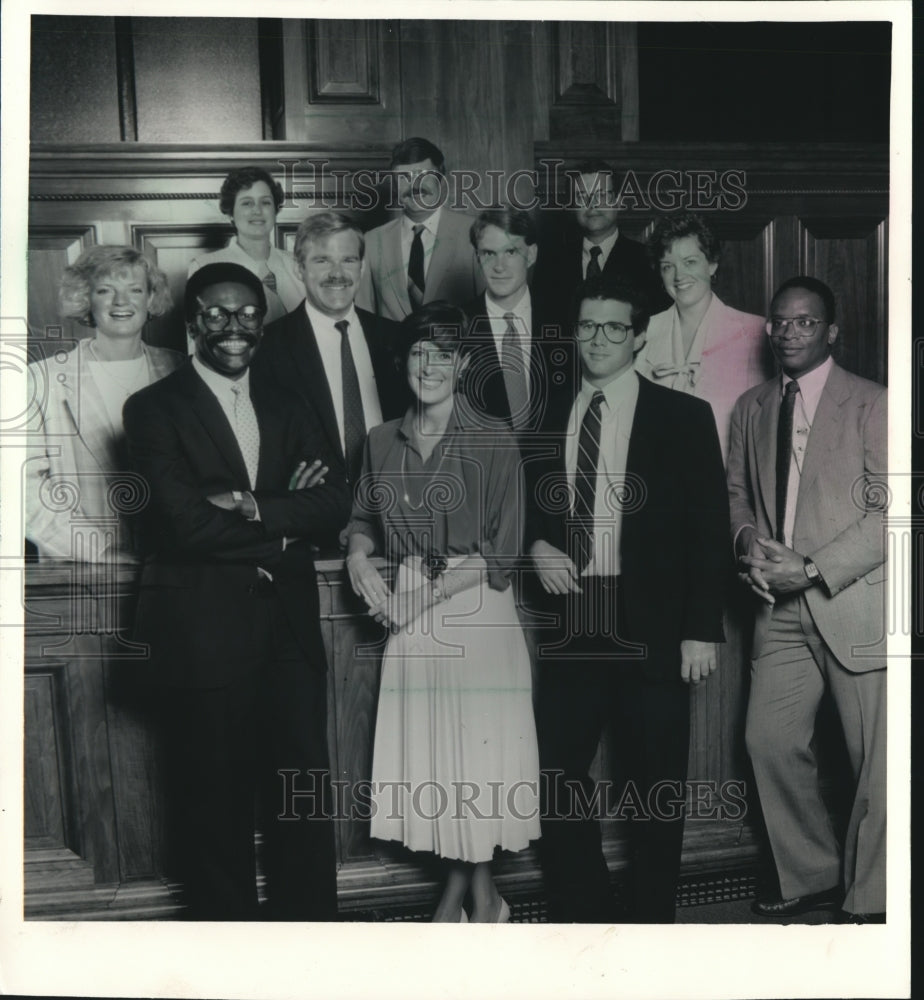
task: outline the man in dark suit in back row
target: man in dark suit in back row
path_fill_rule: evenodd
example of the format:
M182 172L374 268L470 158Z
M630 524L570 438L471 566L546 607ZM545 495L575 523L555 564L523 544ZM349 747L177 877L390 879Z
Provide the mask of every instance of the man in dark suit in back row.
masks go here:
M598 817L585 807L596 799L589 772L604 724L612 721L623 793L640 807L630 814L629 920L672 923L682 844L690 717L689 686L703 681L715 670L715 643L721 641L724 582L728 573L728 506L718 434L709 405L639 378L632 366L649 318L638 289L599 276L581 285L575 333L583 373L579 392L564 395L550 410L543 428L544 441L555 446L549 459L527 462L528 509L525 545L544 593L539 607L557 624L538 630L540 668L537 725L543 781L541 853L554 921L611 922L619 918L610 889Z
M376 425L403 414L409 398L406 383L399 377L392 353L396 324L354 306L364 265L364 238L361 228L348 216L333 211L306 217L297 230L294 251L305 288L305 300L288 315L269 324L253 369L298 395L326 434L328 447L352 485L359 474L366 432ZM324 548L336 548L336 539L330 539Z
M644 245L627 237L620 229L617 183L612 166L601 159L582 162L570 173L572 179L571 206L564 221L550 220L549 232L541 241L534 286L541 297L545 317L569 329L575 307L574 296L581 282L601 275L610 280L617 279L632 285L646 296L648 313L652 315L670 307L672 303L649 260Z
M464 378L464 395L474 411L506 422L525 445L529 433L541 426L551 394L571 388L576 366L573 337L556 325L547 323L531 293L527 278L537 259L536 228L528 213L507 208L482 212L471 226L470 236L487 291L463 307L471 322L465 335L469 359Z
M175 824L190 918L210 920L252 920L258 918L254 838L254 797L261 792L268 919L325 921L336 917L336 880L327 747L326 670L312 544L337 535L349 510L350 494L320 428L312 425L298 401L276 385L251 376L250 363L260 344L266 302L261 279L235 263L206 264L188 279L184 309L196 355L171 375L130 397L124 408L124 424L133 466L147 481L151 497L144 513L145 554L134 638L150 645L150 673L163 699L164 744L169 760L167 787L179 806ZM297 773L293 783L306 796L287 802L285 771Z

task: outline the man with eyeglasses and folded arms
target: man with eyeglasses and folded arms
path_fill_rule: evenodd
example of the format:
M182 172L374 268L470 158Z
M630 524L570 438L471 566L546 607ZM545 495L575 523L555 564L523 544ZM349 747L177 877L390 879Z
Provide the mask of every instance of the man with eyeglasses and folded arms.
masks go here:
M575 332L582 373L581 389L555 402L542 431L549 459L526 463L528 504L525 546L545 595L538 606L552 625L536 629L540 667L537 725L543 776L541 850L552 920L582 922L673 922L682 844L690 719L689 685L705 682L716 666L714 644L723 640L722 615L728 560L725 544L728 519L721 450L711 408L702 401L639 378L632 366L649 320L644 297L635 287L598 276L581 286ZM618 760L619 794L638 805L626 814L631 852L627 914L617 911L601 844L600 813L586 808L601 791L588 776L602 730L610 721Z
M887 458L887 393L883 387L845 371L830 356L838 336L834 295L828 286L813 277L799 276L786 281L774 294L766 329L783 374L747 392L737 401L731 420L728 479L733 537L741 579L756 595L756 615L746 736L780 886L780 896L754 902L755 914L786 919L814 910L841 908L840 920L879 923L885 920L886 749L885 568L884 534ZM816 712L827 689L839 714L852 770L853 803L842 852L820 792L814 740Z
M329 455L323 432L287 392L269 381L251 377L250 364L260 345L266 302L260 278L235 263L206 264L188 279L184 311L196 354L170 377L133 396L124 407L124 422L133 466L146 480L151 496L142 514L146 554L135 624L135 639L150 646L149 673L160 695L168 762L168 794L176 797L175 827L190 918L212 920L258 919L254 842L254 794L260 794L269 920L332 920L336 914L335 856L329 796L326 708L326 659L320 630L318 593L311 543L342 528L350 506L349 490ZM295 772L300 799L286 801L286 772Z

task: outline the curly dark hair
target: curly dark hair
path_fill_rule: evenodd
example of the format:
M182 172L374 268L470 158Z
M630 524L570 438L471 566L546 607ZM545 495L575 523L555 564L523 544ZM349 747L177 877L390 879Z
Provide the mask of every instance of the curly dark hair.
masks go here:
M267 185L274 198L275 210L279 211L285 201L285 195L282 187L263 167L250 166L232 170L221 185L219 204L221 213L229 217L233 216L235 200L239 192L250 188L255 184L261 181Z
M677 214L663 217L659 220L647 242L647 249L653 266L657 268L661 260L676 240L691 236L696 238L703 253L710 263L718 263L721 252L721 243L697 214L690 212L682 212Z

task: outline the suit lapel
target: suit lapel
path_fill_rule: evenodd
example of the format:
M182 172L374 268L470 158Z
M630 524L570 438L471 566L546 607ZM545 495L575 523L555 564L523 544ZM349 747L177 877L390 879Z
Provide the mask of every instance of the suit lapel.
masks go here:
M388 293L393 301L389 311L395 315L406 316L411 312L411 304L407 289L407 275L404 266L401 245L401 231L402 219L400 218L384 227L382 234L382 249L381 258L384 271L382 278Z
M830 371L819 401L808 439L799 485L799 501L804 496L811 495L815 481L821 468L829 461L836 450L842 434L843 424L839 417L840 407L850 394L841 369L835 365ZM799 504L797 500L797 518Z
M769 524L773 526L776 522L776 451L777 429L781 402L780 379L776 378L764 385L757 398L758 409L754 420L751 454L758 456L756 464L756 474L765 513Z
M290 346L301 383L305 387L303 395L314 408L323 427L332 453L343 459L343 450L331 391L326 376L316 336L304 308L301 306L297 318L297 327L287 342Z
M193 411L211 439L217 452L227 464L232 473L233 482L247 484L249 480L248 472L235 436L222 407L212 391L199 376L190 362L183 370L185 384L181 386L187 394Z
M88 340L79 341L76 351L75 364L67 366L64 381L60 383L64 391L65 403L76 431L87 450L104 473L119 468L121 463L115 453L113 435L108 413L95 380L89 371Z

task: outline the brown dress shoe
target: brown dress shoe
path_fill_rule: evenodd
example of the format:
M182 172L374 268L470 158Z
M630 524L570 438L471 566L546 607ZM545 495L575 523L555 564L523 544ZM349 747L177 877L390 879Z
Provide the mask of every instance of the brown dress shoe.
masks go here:
M788 917L802 914L817 910L832 909L838 909L843 901L844 895L843 890L838 885L829 889L819 892L791 898L765 901L755 900L751 908L754 914L765 917Z

